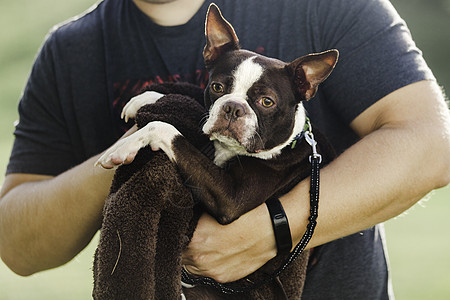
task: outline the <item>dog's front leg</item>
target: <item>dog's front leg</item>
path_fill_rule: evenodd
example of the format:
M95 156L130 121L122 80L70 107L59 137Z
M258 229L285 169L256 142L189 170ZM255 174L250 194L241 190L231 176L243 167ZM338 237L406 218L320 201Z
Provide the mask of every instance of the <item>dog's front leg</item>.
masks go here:
M277 189L280 182L278 173L261 164L259 168L252 173L242 172L242 169L249 169L251 162L243 157L235 167L227 168L221 168L204 155L187 140L182 136L178 136L173 139L173 151L178 168L182 174L196 199L200 201L208 212L215 217L218 222L224 225L232 222L248 211L256 207L273 194Z

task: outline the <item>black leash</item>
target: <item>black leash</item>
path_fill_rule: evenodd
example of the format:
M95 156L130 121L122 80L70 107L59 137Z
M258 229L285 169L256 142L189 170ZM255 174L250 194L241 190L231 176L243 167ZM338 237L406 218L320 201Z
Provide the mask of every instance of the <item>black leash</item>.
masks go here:
M233 283L220 283L209 277L194 277L183 268L181 274L181 279L183 287L193 287L197 285L205 285L213 287L220 290L223 294L230 294L243 293L260 287L270 282L280 275L304 250L313 235L317 223L319 198L320 172L320 163L323 161L321 155L317 153L316 147L317 143L312 132L312 127L308 118L307 117L305 129L301 136L306 138L305 139L312 148L312 155L309 157L311 165L310 194L310 215L308 219L309 220L306 231L299 242L291 253L289 257L282 266L278 268L275 272L258 282L252 283L250 285L241 287L233 287Z

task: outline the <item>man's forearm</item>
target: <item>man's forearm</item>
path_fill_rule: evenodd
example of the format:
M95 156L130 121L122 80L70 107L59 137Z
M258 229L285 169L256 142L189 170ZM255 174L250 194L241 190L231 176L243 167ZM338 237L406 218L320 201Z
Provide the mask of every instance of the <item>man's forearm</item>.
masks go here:
M101 224L101 212L110 187L114 171L93 167L97 157L94 157L56 177L50 178L44 180L27 182L18 185L5 193L0 201L0 253L2 258L8 266L18 274L27 275L64 264L72 258L87 245Z
M411 153L411 149L422 148L415 143L424 141L417 137L417 142L410 138L402 139L402 129L380 129L371 136L367 136L363 143L356 144L328 166L322 170L318 224L314 235L308 247L313 247L370 227L387 220L403 212L413 205L430 190L438 187L435 183L440 166L431 166L429 157L417 158L421 151ZM300 184L281 200L289 217L290 212L295 212L289 219L294 240L298 242L306 227L306 222L309 211L304 207L309 207L309 179ZM298 218L299 210L306 215L302 218ZM386 144L379 144L380 140L385 140Z

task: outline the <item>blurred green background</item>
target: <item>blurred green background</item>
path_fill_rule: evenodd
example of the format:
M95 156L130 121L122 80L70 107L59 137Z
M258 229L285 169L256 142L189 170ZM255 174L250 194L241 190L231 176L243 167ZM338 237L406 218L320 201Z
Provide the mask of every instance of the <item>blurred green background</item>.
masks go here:
M441 300L450 299L450 188L448 187L434 192L406 213L385 223L394 289L397 300L422 300L426 299ZM84 11L96 1L92 0L63 1L53 0L40 0L34 1L18 0L12 1L0 0L0 166L0 183L2 181L13 139L13 123L17 118L16 106L36 52L49 29L54 25ZM90 299L92 284L92 263L94 250L98 239L96 237L91 244L71 262L62 267L24 278L14 274L0 261L0 300L33 299ZM392 0L393 4L407 22L418 45L423 51L426 59L441 84L450 92L450 0Z

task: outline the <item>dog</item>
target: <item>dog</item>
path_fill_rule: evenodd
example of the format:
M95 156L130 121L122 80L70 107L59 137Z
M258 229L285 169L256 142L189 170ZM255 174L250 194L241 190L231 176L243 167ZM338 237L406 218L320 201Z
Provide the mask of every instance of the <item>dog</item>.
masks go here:
M271 197L283 195L310 173L310 162L311 148L307 142L298 141L307 123L306 113L302 103L314 97L319 85L331 74L338 60L338 50L333 50L306 55L288 63L240 48L238 38L231 24L226 21L216 5L212 4L208 10L205 26L206 45L203 52L204 61L209 74L209 82L204 93L204 102L209 114L201 129L213 142L215 151L213 161L205 156L186 139L174 125L159 121L151 122L131 135L115 143L96 162L105 168L112 168L132 162L140 148L150 146L154 151L162 150L177 166L186 179L189 186L196 186L192 191L193 195L220 224L229 224L246 212L256 207ZM121 115L127 120L134 118L141 107L154 104L165 95L155 92L146 92L129 100ZM226 299L207 287L197 286L191 289L184 288L187 299L201 299L198 294L209 294L205 299ZM334 156L322 134L315 132L318 152L322 152L326 163Z

